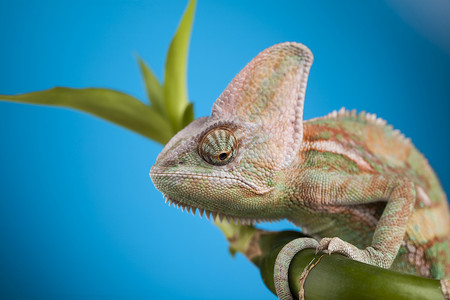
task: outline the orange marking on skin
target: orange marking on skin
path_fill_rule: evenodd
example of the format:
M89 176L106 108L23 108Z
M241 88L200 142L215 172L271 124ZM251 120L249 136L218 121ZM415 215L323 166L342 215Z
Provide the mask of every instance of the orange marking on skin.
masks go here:
M358 168L362 171L374 172L374 170L370 164L361 156L354 150L350 148L348 148L337 142L333 141L317 140L319 141L310 142L306 143L305 148L322 152L328 152L343 155L357 164Z
M391 137L386 136L384 131L384 127L374 126L368 126L365 128L366 132L365 136L367 141L365 143L369 151L377 156L385 158L393 167L405 168L405 163L408 159L411 148L411 144L406 142L399 142L400 137L397 136L393 133Z
M304 133L303 140L304 142L303 149L314 150L322 152L330 152L346 156L349 159L355 162L361 171L370 172L376 172L373 168L358 152L352 143L356 139L341 127L331 127L326 124L309 124L308 122L304 122ZM324 139L320 136L323 132L327 132L331 135L328 139ZM341 136L341 140L338 140L337 136ZM362 148L366 147L361 146Z

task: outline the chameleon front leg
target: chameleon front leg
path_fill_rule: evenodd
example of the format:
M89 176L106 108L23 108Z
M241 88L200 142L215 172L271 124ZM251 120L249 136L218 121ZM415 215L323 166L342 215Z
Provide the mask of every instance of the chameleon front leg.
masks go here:
M378 222L374 232L371 245L365 249L360 249L355 246L336 237L322 239L319 244L318 251L327 250L328 253L339 253L352 259L369 264L378 266L384 268L389 268L393 263L406 232L408 220L413 211L416 198L416 192L414 183L407 179L396 177L386 177L378 175L360 177L348 176L343 180L340 178L331 181L336 183L330 185L333 190L330 194L335 197L330 198L327 205L344 205L365 204L377 201L383 200L387 202L384 210Z
M316 173L308 176L302 189L303 193L302 200L310 203L324 211L327 207L346 206L371 203L378 201L387 201L386 206L376 226L371 245L365 249L360 249L350 243L344 241L337 237L322 239L317 248L317 252L325 250L329 253L339 253L354 260L388 269L394 260L404 237L409 217L413 211L416 195L414 183L406 179L398 177L390 177L378 175L362 175L357 176L341 175L332 176L328 173ZM297 252L305 248L314 247L314 243L301 238L292 241L282 249L277 258L275 266L274 278L278 297L282 299L293 299L287 283L281 280L287 277L287 272L290 262ZM300 249L296 252L292 249Z

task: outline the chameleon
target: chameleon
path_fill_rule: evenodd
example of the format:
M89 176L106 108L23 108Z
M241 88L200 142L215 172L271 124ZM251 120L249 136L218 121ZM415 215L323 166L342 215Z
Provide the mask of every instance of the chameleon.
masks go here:
M308 246L330 253L338 253L364 263L420 276L440 279L444 296L449 297L448 291L450 274L450 216L447 198L437 176L426 159L407 137L373 114L342 109L318 118L303 121L303 111L307 80L314 55L304 44L287 42L272 46L258 54L230 83L214 103L210 116L196 119L173 137L160 153L150 171L150 176L156 188L172 201L185 208L243 223L286 219L300 227L303 232L314 238L293 240L279 255L275 267L275 283L279 299L291 299L286 280L288 264L296 252Z

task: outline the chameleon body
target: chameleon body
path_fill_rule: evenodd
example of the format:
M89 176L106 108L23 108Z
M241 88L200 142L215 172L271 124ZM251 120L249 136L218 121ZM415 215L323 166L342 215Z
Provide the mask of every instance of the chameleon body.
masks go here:
M303 231L319 241L318 250L340 253L358 261L421 276L441 279L450 277L450 217L447 199L436 175L425 158L408 139L381 119L372 114L343 110L335 111L327 116L303 121L303 108L306 84L313 57L307 46L296 43L282 43L268 48L251 61L232 81L215 102L210 116L197 119L173 137L160 154L150 173L155 186L169 199L184 207L243 222L247 220L256 221L287 219L301 227Z

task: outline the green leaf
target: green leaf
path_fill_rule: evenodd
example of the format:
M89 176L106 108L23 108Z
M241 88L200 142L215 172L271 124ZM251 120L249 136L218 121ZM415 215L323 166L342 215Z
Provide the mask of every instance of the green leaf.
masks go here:
M233 257L238 252L244 253L248 253L249 245L256 232L256 228L252 226L238 225L233 222L229 222L225 220L221 221L217 218L215 221L215 223L222 231L228 240L229 242L229 252Z
M158 80L154 74L145 62L139 57L137 57L141 73L144 79L145 87L146 87L147 95L152 105L155 109L157 111L162 115L160 116L166 116L166 113L164 105L163 96L163 90Z
M188 104L187 95L186 79L187 59L188 48L194 13L196 2L195 0L191 0L188 5L175 35L171 42L168 52L165 70L165 76L163 88L166 109L173 128L175 132L179 131L182 127L183 120L182 120L184 112Z
M131 96L124 93L109 89L95 88L77 89L60 87L56 87L48 90L16 95L0 95L0 99L24 103L67 107L83 111L97 116L127 128L156 141L162 144L167 143L173 134L169 123L153 109Z
M181 129L185 127L194 120L194 109L193 107L194 105L191 101L186 107L185 112L184 110L182 121L182 125Z

